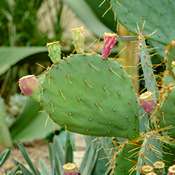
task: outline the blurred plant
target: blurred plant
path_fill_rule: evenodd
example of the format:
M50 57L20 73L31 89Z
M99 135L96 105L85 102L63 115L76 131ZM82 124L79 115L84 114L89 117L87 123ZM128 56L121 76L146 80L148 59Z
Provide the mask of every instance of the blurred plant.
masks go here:
M11 173L15 171L14 175L18 173L24 175L44 175L48 174L61 175L65 175L68 171L72 171L72 169L76 170L76 174L78 172L82 175L98 175L105 174L106 172L106 163L108 163L109 159L105 157L108 155L104 151L110 152L109 151L105 149L102 145L101 139L97 139L92 137L85 137L85 138L87 142L87 146L81 166L79 171L78 168L76 164L74 163L73 152L75 148L74 142L75 144L74 136L73 134L66 131L62 131L61 133L53 138L53 143L49 143L48 147L49 151L49 154L50 166L43 160L42 159L38 159L39 164L35 165L32 161L27 151L23 145L18 143L18 147L26 163L22 163L17 160L13 157L15 165L12 170L7 170L6 174L7 173ZM9 150L5 150L0 156L0 163L2 158L4 164L10 154ZM27 167L26 165L27 162Z
M6 116L7 114L4 102L2 98L0 96L0 146L3 147L1 146L6 147L10 147L12 146L12 142L10 134L8 127L6 123Z
M41 20L44 18L48 18L48 20L53 21L53 25L54 35L52 38L59 39L61 38L62 30L62 28L60 22L61 15L62 11L62 6L63 8L62 2L54 1L55 3L59 3L61 7L56 9L56 16L48 15L50 16L45 17L43 11L40 15L39 11L43 4L44 3L48 5L44 7L46 11L50 11L50 8L48 0L45 1L41 0L33 0L23 3L23 1L21 0L1 0L0 5L0 14L1 12L0 20L0 33L1 31L0 45L13 46L25 46L23 45L29 46L40 45L38 46L45 44L49 37L50 37L48 33L46 32L42 32L39 28L39 20Z
M94 0L96 1L88 0L83 0L85 1L79 0L74 1L70 0L64 0L63 2L69 6L77 16L80 20L82 20L88 29L89 29L96 35L100 37L103 37L103 33L108 32L116 31L116 21L114 17L113 13L110 6L110 1L108 0L103 0L105 1L99 0Z
M1 17L0 18L1 23L0 24L0 31L3 35L1 37L0 41L0 45L8 45L12 46L17 45L39 45L44 42L42 41L46 41L43 35L38 31L37 26L37 12L40 6L41 6L42 0L32 1L24 3L20 0L12 0L10 1L2 0L0 4Z

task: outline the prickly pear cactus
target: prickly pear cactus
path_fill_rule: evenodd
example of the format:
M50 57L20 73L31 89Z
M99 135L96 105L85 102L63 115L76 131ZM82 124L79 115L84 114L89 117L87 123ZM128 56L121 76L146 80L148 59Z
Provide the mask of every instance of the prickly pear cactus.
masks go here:
M68 130L88 135L103 136L115 136L128 138L130 139L138 136L138 108L139 108L133 87L132 88L131 82L127 74L117 62L111 59L103 61L101 57L97 55L73 55L63 60L58 64L53 65L46 73L46 77L42 85L43 89L41 95L41 100L45 109L50 115L50 116L54 121ZM127 127L129 123L130 127Z
M175 88L171 88L173 89L169 89L169 91L166 96L164 101L160 109L159 114L160 128L167 128L168 135L174 137L175 137L175 130L174 126L175 122L175 116L174 118L175 114Z
M114 170L114 175L125 175L129 174L134 175L135 173L135 167L137 160L137 153L140 147L141 146L134 142L132 143L124 143L117 147L116 154L115 166L113 172Z
M118 20L132 32L136 32L137 28L137 26L142 26L144 22L145 23L144 30L146 34L150 34L154 32L155 32L155 34L150 36L152 40L154 40L164 44L168 44L170 41L174 39L175 33L175 29L174 31L175 25L174 18L175 16L173 12L174 12L175 8L175 1L173 0L166 1L158 0L151 0L147 1L143 0L111 0L111 4L114 12Z

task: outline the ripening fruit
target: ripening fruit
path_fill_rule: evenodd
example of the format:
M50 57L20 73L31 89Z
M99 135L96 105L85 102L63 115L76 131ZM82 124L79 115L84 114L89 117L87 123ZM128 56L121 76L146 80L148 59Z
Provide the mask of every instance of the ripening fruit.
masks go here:
M168 175L175 175L175 165L173 165L169 167L168 170Z
M114 47L117 42L117 39L116 34L110 33L105 33L104 36L104 45L102 51L102 57L103 59L107 59L107 58L111 52L112 48Z
M152 112L155 107L155 103L153 99L152 92L148 91L144 93L142 93L139 97L140 105L141 105L145 112L150 113Z
M23 94L26 96L30 96L34 93L33 92L37 90L39 86L39 82L35 75L29 75L25 76L19 79L19 86L22 93Z

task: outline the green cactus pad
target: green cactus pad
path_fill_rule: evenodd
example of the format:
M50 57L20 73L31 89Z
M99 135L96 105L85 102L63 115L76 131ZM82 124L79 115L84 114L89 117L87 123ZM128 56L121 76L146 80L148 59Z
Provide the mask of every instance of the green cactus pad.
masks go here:
M146 34L150 34L154 32L156 33L150 36L153 41L157 41L163 44L167 44L172 40L174 39L175 35L175 22L173 22L175 17L174 10L175 12L175 1L173 0L121 0L111 0L111 4L114 12L118 20L132 32L136 32L137 28L137 25L141 28L144 22L145 23L144 28L145 35Z
M116 157L115 171L114 175L135 175L136 173L136 169L137 157L138 151L140 147L140 145L138 145L129 143L125 145L122 149L120 148L119 147L118 154L117 153Z
M167 69L169 70L169 74L175 79L175 46L171 45L169 45L169 49L167 49L167 52L165 60L166 62Z
M163 128L167 127L171 127L172 129L167 130L168 134L173 137L175 137L175 88L173 88L173 90L169 93L162 106L160 110L160 116L159 114L160 120L160 127Z
M57 64L53 65L46 73L46 77L43 83L43 90L41 94L41 101L43 104L45 109L53 120L60 125L65 127L65 129L83 134L98 136L115 136L128 138L130 139L138 136L139 131L138 112L138 105L134 90L127 74L117 62L111 59L103 60L100 56L94 55L73 55Z

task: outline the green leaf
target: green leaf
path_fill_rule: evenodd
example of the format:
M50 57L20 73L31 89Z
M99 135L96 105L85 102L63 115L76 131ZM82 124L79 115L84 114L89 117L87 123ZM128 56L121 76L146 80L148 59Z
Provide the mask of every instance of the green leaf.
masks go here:
M73 162L73 151L75 146L74 143L74 137L73 133L71 133L67 131L62 131L59 135L54 137L54 141L53 143L55 151L55 154L58 155L60 161L63 166L64 164L69 162Z
M49 154L51 165L51 174L54 175L62 175L63 171L62 169L62 165L58 154L55 154L55 149L53 144L49 144Z
M50 174L48 168L47 164L43 161L45 160L40 159L42 160L39 161L41 173L39 174L43 175L47 175Z
M65 163L73 162L73 146L71 142L71 136L69 132L66 132L66 136L65 151Z
M74 1L70 0L64 0L64 1L75 13L85 24L90 30L96 34L96 35L101 37L106 32L111 32L111 30L102 23L100 21L86 2L87 1L78 0Z
M7 71L8 69L19 61L20 61L32 55L47 51L46 48L42 47L0 47L0 75L1 75Z
M31 98L28 98L28 99L25 106L23 111L15 122L11 127L10 129L13 141L19 141L23 142L30 141L37 139L41 139L46 137L46 136L57 128L58 128L58 124L57 126L49 117L48 114L44 111L40 111L40 104L36 101Z
M86 149L82 162L80 167L80 171L82 175L91 175L95 166L96 162L98 158L98 154L100 146L97 142L93 141L94 137L91 137L91 142Z
M107 173L109 164L108 163L111 159L110 149L108 149L108 153L110 154L106 154L106 146L104 146L104 143L112 139L110 137L109 140L106 138L89 137L85 137L85 138L87 142L87 146L82 162L80 167L80 171L82 175L103 175ZM108 148L111 146L109 145L107 146L109 146Z
M110 0L94 0L96 1L89 0L85 0L85 1L89 6L92 10L95 15L97 16L99 21L101 22L110 29L115 32L116 32L117 21L115 20L113 11L112 10L110 3Z
M4 164L10 155L11 151L10 149L5 149L4 151L0 153L0 167Z
M25 148L22 144L18 144L18 147L25 160L33 173L35 174L33 175L40 175L39 171L38 170L34 165L31 160Z
M19 167L22 172L22 174L27 175L33 175L23 164L15 160L14 160L16 165Z

